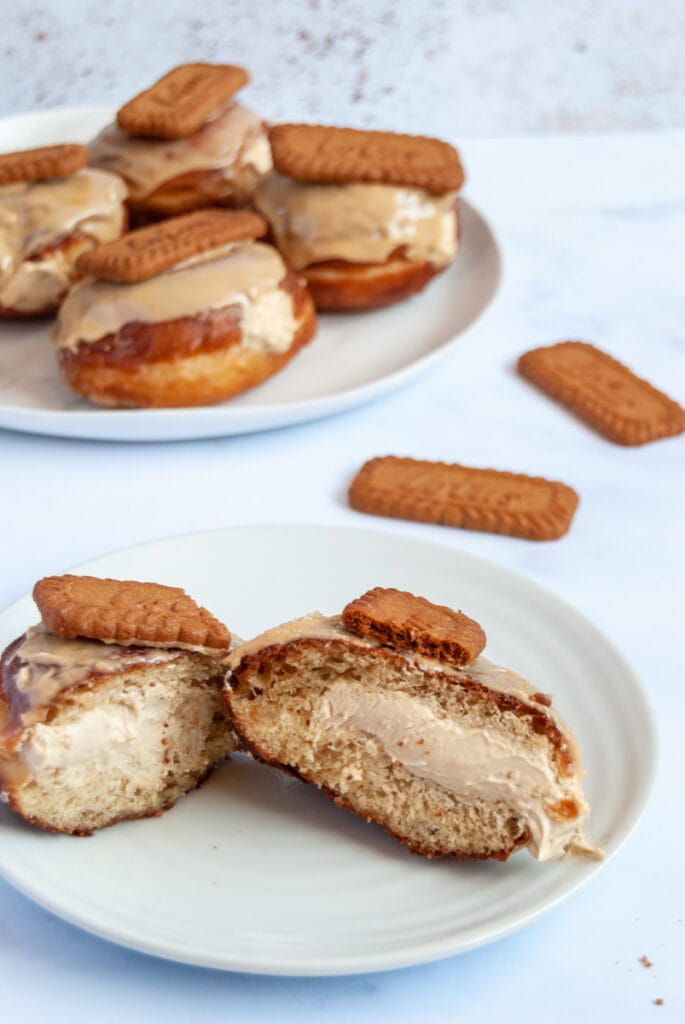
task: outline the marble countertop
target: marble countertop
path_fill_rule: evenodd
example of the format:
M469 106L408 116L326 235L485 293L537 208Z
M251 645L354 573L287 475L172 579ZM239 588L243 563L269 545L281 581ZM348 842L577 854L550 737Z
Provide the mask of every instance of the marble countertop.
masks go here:
M273 0L190 3L186 0L117 0L26 0L5 6L0 53L0 114L65 104L118 102L147 86L168 68L188 60L229 61L247 65L253 78L245 98L276 120L300 120L405 131L418 124L422 133L442 135L450 124L461 137L543 132L671 129L684 126L685 69L682 59L684 9L681 0L601 0L552 4L545 0L422 0Z
M384 974L334 979L287 979L225 974L163 962L110 945L65 924L0 882L0 967L5 1015L49 1022L86 1020L203 1021L469 1021L683 1020L684 1015L682 855L685 838L676 787L682 774L684 557L685 437L627 450L606 442L515 375L515 358L528 348L567 338L592 340L683 403L685 399L685 307L681 274L685 261L685 136L679 134L474 141L461 144L470 179L466 193L492 223L504 253L504 280L494 305L474 329L473 342L410 385L372 404L320 422L250 436L168 444L99 444L0 432L0 456L6 493L0 507L0 535L4 539L0 605L29 591L35 579L116 548L166 535L221 526L279 521L370 526L434 540L490 559L544 585L580 608L617 645L642 676L653 703L660 735L660 761L655 790L638 830L593 883L522 932L484 948L438 963ZM578 489L582 501L569 536L550 544L363 517L346 507L346 486L365 458L390 452L521 471L563 480Z

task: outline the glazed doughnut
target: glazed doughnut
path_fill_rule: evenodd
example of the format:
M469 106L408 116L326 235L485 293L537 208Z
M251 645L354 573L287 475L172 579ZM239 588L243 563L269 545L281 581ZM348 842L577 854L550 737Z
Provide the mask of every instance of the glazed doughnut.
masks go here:
M190 138L166 142L129 136L114 125L107 126L90 146L90 165L117 173L126 181L129 193L128 205L134 220L144 217L168 217L214 205L237 207L247 204L259 180L272 168L266 124L256 114L236 102L232 102Z
M54 314L69 287L79 276L76 265L80 256L98 244L118 237L126 229L125 186L118 177L102 171L85 169L66 177L30 182L18 182L0 186L0 318L25 318Z
M246 344L241 324L241 307L233 304L208 312L157 323L131 322L93 343L80 342L75 350L58 349L58 361L64 380L74 392L96 404L113 407L173 407L208 405L228 399L263 382L285 366L314 335L316 328L314 305L307 291L292 272L284 271L285 275L277 287L292 300L294 327L292 338L286 350L255 349Z
M270 226L272 237L289 264L306 279L318 310L366 310L400 301L423 288L435 276L449 266L456 254L459 234L457 192L464 178L457 152L445 143L428 138L303 125L279 125L270 130L275 172L259 183L253 202Z
M590 810L583 794L581 757L573 734L551 706L551 699L513 672L473 652L481 650L486 636L475 621L460 613L402 591L374 588L329 619L316 612L280 625L243 644L229 655L225 694L233 725L247 750L266 763L315 785L338 806L380 825L415 853L429 857L483 858L503 861L524 846L541 862L573 853L601 857L583 831Z
M129 192L129 207L134 225L215 205L239 207L247 204L257 184L272 167L267 125L258 115L233 99L233 92L248 80L247 72L231 66L202 64L181 66L123 107L117 115L117 122L108 126L94 139L89 148L89 164L117 173L126 181ZM216 84L215 77L229 71L226 88L215 91L199 113L189 102L194 93L199 101ZM156 93L162 94L162 103L155 104ZM170 97L168 78L175 93ZM160 109L163 115L163 125L159 125Z
M53 315L57 310L60 302L69 285L64 282L73 279L69 268L75 267L76 261L93 243L81 234L74 234L32 255L17 266L11 283L7 282L2 290L7 302L18 303L20 307L0 305L0 319L19 319Z
M286 259L305 279L317 308L323 311L356 311L372 309L401 301L424 288L430 280L449 266L457 252L459 216L456 197L450 194L448 201L418 194L419 190L380 185L317 185L292 182L273 174L259 186L255 195L255 205L269 222L275 242ZM423 224L402 214L418 206L426 212Z
M313 336L317 327L313 302L302 282L288 269L276 248L244 236L264 233L267 225L253 212L200 211L135 232L89 255L84 267L95 274L73 289L62 306L53 333L61 373L71 390L97 404L119 407L166 407L203 405L222 401L261 383L284 366ZM197 252L188 257L197 241Z
M126 819L159 815L201 782L236 744L222 701L223 661L232 641L228 629L179 589L132 581L101 580L91 577L63 576L40 580L33 593L44 619L10 644L0 659L0 799L28 821L49 831L84 835Z

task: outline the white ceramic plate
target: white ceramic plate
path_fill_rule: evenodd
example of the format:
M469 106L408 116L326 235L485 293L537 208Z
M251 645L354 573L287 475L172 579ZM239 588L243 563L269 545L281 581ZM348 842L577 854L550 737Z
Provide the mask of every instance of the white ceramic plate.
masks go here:
M500 256L493 234L483 217L468 203L462 200L462 242L456 263L423 293L398 306L366 314L320 316L318 336L285 369L263 385L224 404L201 408L161 410L102 410L74 397L60 381L49 341L49 322L0 322L0 427L60 436L119 441L177 440L246 433L312 420L361 404L405 383L466 341L464 335L494 298L500 275ZM88 141L113 115L112 109L67 109L0 120L0 151L59 141Z
M0 874L28 896L68 921L125 946L175 960L218 968L271 974L329 975L390 969L440 958L495 940L532 921L597 874L603 863L579 857L540 865L524 850L505 864L426 860L412 855L382 831L335 807L318 791L240 756L230 761L202 787L161 818L121 824L87 839L51 835L34 829L0 807ZM654 769L655 743L651 713L635 673L597 629L570 606L520 576L457 550L372 531L321 527L280 526L229 529L167 539L105 556L80 567L91 573L180 584L244 637L317 607L331 614L373 584L407 588L441 602L466 609L487 627L489 656L523 673L542 690L554 693L555 704L578 734L588 771L586 790L592 810L588 833L611 856L630 833L646 801ZM0 615L0 643L4 646L37 618L28 595Z

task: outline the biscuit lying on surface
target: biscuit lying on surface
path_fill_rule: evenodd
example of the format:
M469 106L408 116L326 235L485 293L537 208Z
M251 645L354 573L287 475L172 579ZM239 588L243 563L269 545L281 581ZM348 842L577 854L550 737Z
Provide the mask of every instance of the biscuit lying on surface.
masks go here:
M685 410L669 397L635 374L626 366L591 344L579 341L566 341L526 352L519 358L518 369L520 374L613 442L628 446L636 446L683 433L685 429Z
M143 228L89 254L81 266L93 276L71 291L61 308L52 335L62 376L71 390L97 404L114 407L176 407L218 403L260 383L282 368L314 336L316 325L314 306L306 288L285 264L275 247L256 241L267 228L261 217L248 211L204 210Z
M564 483L511 472L393 456L372 458L362 466L350 485L349 500L351 507L365 513L509 535L537 541L557 540L568 532L579 501L577 493Z
M115 172L126 181L129 192L129 208L136 226L141 220L167 217L214 205L241 206L248 203L256 185L272 166L267 127L262 118L235 100L234 95L249 79L247 72L238 66L201 63L191 63L177 67L123 106L117 114L117 122L104 128L89 146L91 165Z
M0 797L27 820L47 830L83 835L125 819L159 815L201 782L224 756L237 747L222 697L223 665L231 640L227 628L176 587L64 575L39 581L34 591L37 605L54 630L41 621L8 646L0 662Z
M78 258L98 244L118 237L126 227L125 186L119 178L107 172L85 168L87 149L78 145L56 145L0 155L0 318L13 318L50 315L55 312L69 287L80 275L77 266Z
M276 243L292 267L303 273L319 310L365 310L400 301L422 288L453 261L458 246L458 218L457 195L465 176L456 150L445 142L425 137L312 125L285 124L274 126L270 132L275 172L260 183L253 198L256 206L269 222Z
M585 842L581 827L589 811L583 796L580 756L572 733L550 706L551 701L516 674L479 657L466 666L449 662L450 640L461 639L462 623L440 629L433 646L440 659L418 653L431 630L434 613L445 624L444 610L406 593L392 591L392 604L403 603L402 615L385 623L385 636L398 635L410 620L419 635L417 651L411 636L400 646L358 634L345 627L351 605L339 617L307 616L266 632L230 655L226 697L237 732L255 756L317 785L340 806L379 824L417 853L429 856L473 857L503 860L525 845L540 860L554 859L570 851L596 854ZM379 587L360 600L381 621L389 607Z

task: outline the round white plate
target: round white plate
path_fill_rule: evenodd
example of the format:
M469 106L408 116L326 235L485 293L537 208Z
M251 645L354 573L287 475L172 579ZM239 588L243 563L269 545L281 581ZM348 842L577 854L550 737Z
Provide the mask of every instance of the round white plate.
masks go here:
M464 344L464 335L493 300L500 277L500 256L493 234L481 213L462 200L462 241L456 262L419 295L395 307L364 314L320 315L317 337L284 370L259 387L221 405L188 409L142 410L105 410L94 407L70 393L60 380L49 341L49 322L0 322L0 427L52 435L104 440L137 441L189 439L245 433L303 422L336 413L380 396L415 377L452 350ZM112 109L70 109L18 116L0 121L0 151L59 141L88 141L113 116Z
M40 833L0 806L0 873L21 891L66 920L125 946L184 962L232 970L287 975L330 975L390 969L445 957L500 938L537 918L594 876L605 863L577 857L541 865L523 850L504 863L431 861L412 855L381 830L335 807L316 790L238 755L162 818L120 824L86 839ZM655 742L651 713L636 675L604 636L575 610L528 580L458 550L373 531L320 527L281 526L234 528L162 540L108 555L79 567L89 573L181 585L245 638L285 619L319 608L330 614L373 585L397 586L465 610L484 624L488 635L487 655L527 676L539 689L549 692L579 738L588 772L586 791L592 810L587 834L611 856L632 830L646 801L654 770ZM37 619L28 595L0 615L0 643L4 646Z

